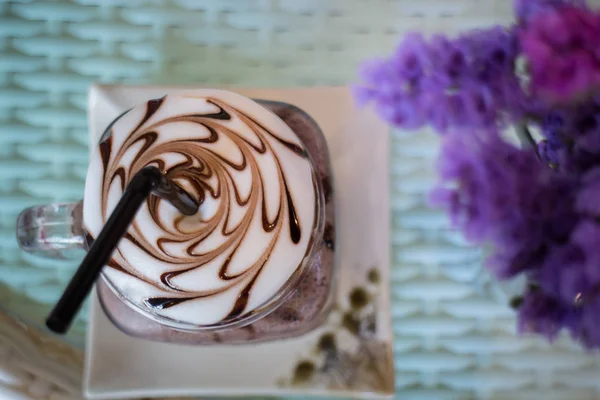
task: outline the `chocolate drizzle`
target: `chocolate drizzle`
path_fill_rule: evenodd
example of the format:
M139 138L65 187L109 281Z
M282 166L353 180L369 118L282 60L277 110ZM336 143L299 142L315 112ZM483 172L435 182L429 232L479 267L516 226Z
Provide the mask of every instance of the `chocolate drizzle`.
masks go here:
M122 268L114 259L110 259L107 265L107 266L123 273L127 273L127 271Z
M154 298L149 298L144 301L149 307L160 310L167 309L182 303L189 300L194 298L181 298L159 297Z
M292 241L296 244L300 242L301 236L301 230L300 223L297 217L295 207L288 188L286 182L285 186L285 190L287 202L289 218L289 222L290 236Z
M138 138L133 144L142 141L144 142L142 148L138 152L132 162L132 163L136 163L139 159L154 143L158 139L158 134L155 132L148 132ZM164 161L163 164L164 166Z
M146 112L143 118L136 127L133 131L134 133L138 131L138 129L146 123L156 112L160 107L164 101L166 97L167 96L163 96L162 98L150 100L147 102L146 111Z
M188 217L179 216L170 221L164 217L162 198L152 195L147 202L147 211L152 221L160 230L160 237L150 240L143 227L135 221L123 239L138 250L169 267L153 279L138 269L145 267L128 262L128 253L120 246L109 267L133 276L163 291L165 295L142 299L145 306L155 310L166 310L186 302L223 294L229 290L239 290L234 303L224 320L233 320L245 313L253 289L278 241L286 240L296 247L303 239L303 229L294 198L278 154L288 151L283 157L300 157L308 161L307 152L302 146L284 139L242 111L213 98L205 99L216 111L171 116L150 120L167 100L163 98L147 102L145 114L117 149L113 149L113 138L110 134L99 146L103 171L101 211L105 220L108 194L113 189L115 180L119 179L120 187L123 191L129 178L144 166L155 165L168 177L183 188L199 203L212 201L213 214ZM230 267L241 258L240 248L251 231L254 216L258 211L267 240L263 253L255 260L242 260L250 264L242 268L237 264L234 272ZM191 290L182 288L177 277L212 266L223 254L228 254L215 268L220 284L211 289ZM191 130L198 126L198 133L169 140L161 139L162 132L171 123ZM267 182L258 158L268 156L273 158L278 182ZM222 239L210 250L202 246L204 239L219 234ZM225 140L225 145L238 149L225 154L216 151L219 140ZM251 179L251 186L245 189L237 184L238 173L247 175L244 179ZM266 184L280 189L277 197L271 191L268 198ZM250 133L241 134L233 129L242 123ZM235 125L227 122L235 119Z
M234 319L235 318L242 314L246 307L248 302L251 290L259 275L261 271L259 270L248 284L247 284L239 295L232 309L229 314L225 319L226 320Z
M112 145L112 136L109 136L106 140L103 141L99 144L99 148L103 166L103 168L106 172L110 158Z
M224 110L225 109L220 106L215 101L209 100L207 102L219 108L219 111L216 113L200 115L194 115L200 117L213 119L216 120L222 120L226 121L231 120L231 117L229 113Z
M110 182L114 181L114 178L117 177L119 178L120 186L123 191L125 187L127 178L125 168L121 167L122 168L117 169L113 176Z

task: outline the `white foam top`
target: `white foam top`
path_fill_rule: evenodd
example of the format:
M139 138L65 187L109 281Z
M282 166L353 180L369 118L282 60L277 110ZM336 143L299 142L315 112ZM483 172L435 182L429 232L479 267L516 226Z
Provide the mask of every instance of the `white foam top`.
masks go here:
M128 232L130 236L122 239L110 265L105 268L105 276L116 290L135 305L153 314L192 325L208 325L239 317L262 307L275 295L297 270L308 252L316 217L316 199L313 169L300 140L281 119L252 100L231 92L212 90L199 90L181 95L165 97L134 108L115 122L109 139L102 142L93 153L87 177L84 201L84 223L90 235L96 237L123 193L122 179L126 184L142 167L156 165L196 199L204 198L198 213L192 216L183 216L170 204L153 196L141 208Z

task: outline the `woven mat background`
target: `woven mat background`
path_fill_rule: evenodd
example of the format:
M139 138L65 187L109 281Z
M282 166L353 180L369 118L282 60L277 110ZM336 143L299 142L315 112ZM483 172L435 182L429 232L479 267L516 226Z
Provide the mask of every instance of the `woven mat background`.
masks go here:
M82 194L87 161L86 90L90 83L182 84L268 86L344 85L354 81L358 61L390 52L403 33L410 30L451 32L512 21L511 0L188 0L154 1L132 0L0 1L0 286L0 304L40 322L71 274L75 265L31 259L19 251L14 240L14 220L22 208L38 203L77 200ZM465 245L455 233L448 231L444 216L425 207L423 197L434 178L432 167L437 143L433 134L412 135L394 133L393 151L393 309L398 398L407 399L600 399L600 361L564 339L552 346L531 338L515 338L513 314L478 284L480 252ZM85 330L86 315L82 315L70 338L80 344Z

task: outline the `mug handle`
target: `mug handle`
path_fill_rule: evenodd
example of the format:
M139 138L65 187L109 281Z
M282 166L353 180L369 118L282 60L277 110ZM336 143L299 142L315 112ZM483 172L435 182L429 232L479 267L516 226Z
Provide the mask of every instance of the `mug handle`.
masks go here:
M72 250L87 248L85 233L82 221L83 203L80 201L75 203L60 203L34 206L23 210L17 220L17 240L21 249L29 253L34 253L47 258L60 259L71 258Z

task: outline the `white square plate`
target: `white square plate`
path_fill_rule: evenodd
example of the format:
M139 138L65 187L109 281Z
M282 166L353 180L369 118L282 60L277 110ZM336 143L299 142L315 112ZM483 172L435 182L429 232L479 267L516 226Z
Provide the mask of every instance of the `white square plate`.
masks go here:
M333 168L336 202L336 250L339 264L336 305L324 325L301 337L261 344L230 346L188 346L146 341L128 336L116 328L104 314L95 295L93 296L87 341L84 380L84 394L91 399L113 399L168 396L239 395L304 395L368 397L389 397L394 392L394 376L390 306L389 213L389 155L388 130L369 110L356 110L349 91L344 88L308 88L304 89L231 89L248 97L286 102L298 106L312 116L323 130L329 146ZM104 129L116 116L135 105L166 94L190 90L194 87L155 87L93 86L89 94L90 145L95 145ZM366 304L357 304L366 299Z

